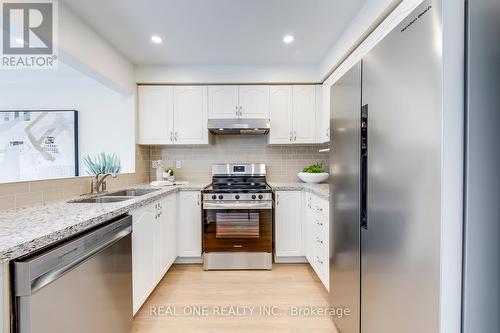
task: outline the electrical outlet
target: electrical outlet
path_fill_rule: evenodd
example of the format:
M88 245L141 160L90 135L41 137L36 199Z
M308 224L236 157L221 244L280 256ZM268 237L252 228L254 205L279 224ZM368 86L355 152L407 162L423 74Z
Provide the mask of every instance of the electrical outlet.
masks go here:
M161 168L162 166L162 161L160 160L153 160L152 163L152 168L157 169L157 168Z
M177 169L181 169L182 167L182 162L180 161L176 161L176 167Z

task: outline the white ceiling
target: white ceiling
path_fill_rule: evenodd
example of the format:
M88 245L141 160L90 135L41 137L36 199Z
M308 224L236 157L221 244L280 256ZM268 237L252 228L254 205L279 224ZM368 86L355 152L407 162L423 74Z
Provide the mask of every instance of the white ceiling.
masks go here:
M367 0L112 0L64 0L72 9L113 45L134 64L165 65L314 65L320 62ZM163 38L163 45L153 45L149 39L155 33ZM290 45L286 45L281 41L286 34L293 34L296 40Z

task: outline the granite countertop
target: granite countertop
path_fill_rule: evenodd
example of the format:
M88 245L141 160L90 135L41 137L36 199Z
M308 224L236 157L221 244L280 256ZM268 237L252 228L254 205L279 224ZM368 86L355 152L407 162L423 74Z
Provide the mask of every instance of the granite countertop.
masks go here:
M278 183L270 182L269 184L273 190L284 191L299 191L303 190L314 194L324 199L328 200L330 196L329 184L327 183L316 184L302 183L296 182L298 183Z
M148 204L175 192L182 191L199 191L209 184L192 184L190 185L180 185L158 188L158 190L148 194L120 202L112 203L68 203L69 200L24 208L0 211L0 264L16 258L30 253L98 225L137 208ZM148 185L140 185L127 188L153 188ZM80 196L73 199L82 199L89 196ZM120 190L118 189L109 192L112 193Z

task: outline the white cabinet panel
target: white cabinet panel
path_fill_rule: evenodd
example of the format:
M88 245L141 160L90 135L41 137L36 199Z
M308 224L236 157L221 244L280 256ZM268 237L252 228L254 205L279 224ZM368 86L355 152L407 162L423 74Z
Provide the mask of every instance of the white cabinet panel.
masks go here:
M301 210L302 208L301 191L276 191L275 227L276 255L278 257L294 257L303 256L304 254L302 243L302 219Z
M157 218L155 222L156 251L157 255L157 266L156 277L157 283L161 280L172 264L175 260L176 256L176 241L175 232L176 210L176 195L172 194L167 197L156 204L158 207Z
M317 120L316 125L316 143L324 143L329 142L330 132L330 112L329 101L327 105L324 99L329 98L325 94L326 87L325 89L322 85L316 85L316 116ZM326 92L329 96L329 91Z
M173 99L174 103L174 140L176 144L208 144L208 134L207 123L208 119L207 98L207 86L175 86Z
M238 86L208 86L208 119L229 119L238 118L239 114L239 107Z
M132 212L133 222L132 247L133 305L133 312L136 313L152 291L156 284L156 267L155 244L155 209L154 204L152 204L138 209Z
M268 143L273 144L291 143L293 138L292 105L293 100L292 95L292 86L270 86L270 120L271 126L269 134Z
M241 117L248 119L258 118L263 119L261 118L269 119L269 86L253 85L246 86L239 86L239 104L241 112Z
M173 143L172 139L173 125L173 88L168 86L140 86L138 89L138 108L139 112L138 127L138 143L143 144L169 144Z
M315 143L316 139L316 89L314 85L295 85L293 88L293 105L294 143Z
M200 257L201 255L202 240L201 201L201 193L197 191L185 191L179 193L177 236L177 255L180 257Z

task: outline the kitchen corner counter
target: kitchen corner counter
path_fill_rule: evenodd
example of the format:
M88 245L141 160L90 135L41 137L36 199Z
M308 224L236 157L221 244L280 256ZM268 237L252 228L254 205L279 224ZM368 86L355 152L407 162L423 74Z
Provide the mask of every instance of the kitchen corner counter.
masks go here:
M0 211L0 264L33 252L106 222L114 218L138 208L151 203L178 191L199 191L209 184L192 184L157 188L159 190L139 197L134 197L125 201L113 203L68 203L72 199L44 205L39 205L23 208ZM148 185L127 187L136 189L153 188ZM73 200L81 200L92 195L73 198ZM109 192L111 193L119 191L118 189Z
M312 193L324 199L328 200L330 196L329 191L329 184L325 183L318 184L300 183L276 183L270 182L269 184L274 191L300 191L304 190L304 191Z

